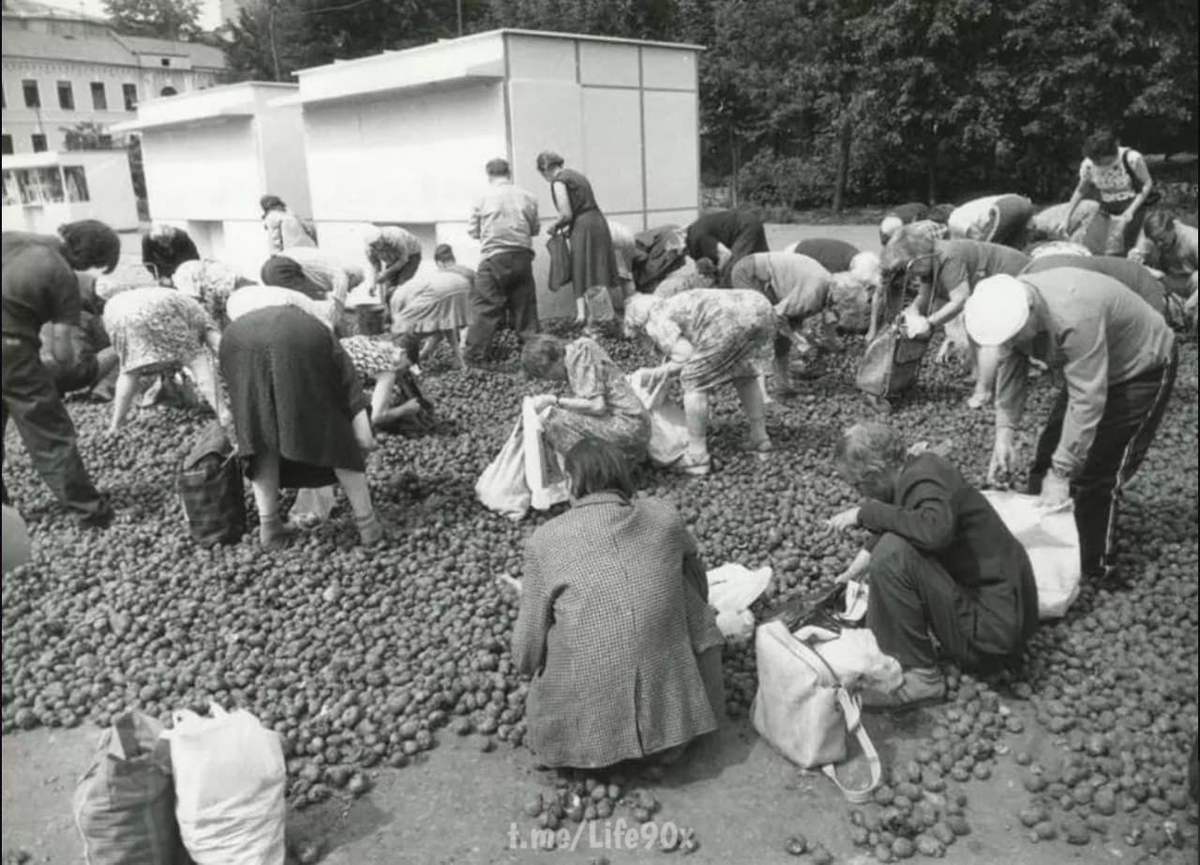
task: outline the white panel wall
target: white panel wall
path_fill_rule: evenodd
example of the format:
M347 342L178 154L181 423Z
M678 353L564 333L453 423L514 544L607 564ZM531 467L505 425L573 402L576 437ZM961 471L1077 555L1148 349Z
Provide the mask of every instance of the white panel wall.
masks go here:
M501 85L489 84L360 102L310 105L304 109L309 183L314 218L319 221L368 221L430 224L465 217L478 188L487 160L505 154L505 128Z
M637 210L643 207L641 136L641 109L638 89L586 88L582 88L584 156L582 165L576 165L590 180L601 208L604 212Z
M240 219L259 216L258 201L261 194L256 145L250 119L240 118L235 120L182 127L172 127L146 130L142 136L145 171L150 212L154 220L213 220Z
M262 107L256 120L260 164L262 176L261 185L264 194L269 192L282 198L294 212L306 216L312 214L304 136L303 116L300 106Z
M581 41L579 45L579 59L580 83L586 86L591 85L619 86L635 88L639 86L638 47L634 45L599 42Z
M685 92L645 91L645 125L647 208L651 210L694 208L698 205L699 187L699 159L697 137L698 123L696 94Z
M697 90L697 55L692 52L646 46L642 46L642 85L647 88Z
M541 151L550 150L561 154L568 165L586 171L579 86L572 83L513 81L510 85L510 99L512 119L512 154L515 183L538 195L540 213L552 216L555 212L548 183L537 173L535 166L536 157Z
M575 42L570 40L514 35L505 36L507 42L508 74L511 80L577 81Z

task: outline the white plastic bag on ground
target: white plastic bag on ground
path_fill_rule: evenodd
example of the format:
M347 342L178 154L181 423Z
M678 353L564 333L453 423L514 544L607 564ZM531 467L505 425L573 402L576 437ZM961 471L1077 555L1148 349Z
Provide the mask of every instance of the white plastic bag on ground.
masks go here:
M175 713L175 728L162 734L169 740L176 795L175 812L184 844L195 865L283 865L285 857L285 764L279 734L265 728L253 714L239 709L229 713L214 703L207 718L186 710Z
M872 631L866 627L845 628L831 639L824 639L831 633L810 626L801 629L794 634L798 639L809 644L829 665L845 688L853 694L865 688L888 694L900 687L903 681L903 671L898 660L882 652Z
M754 619L748 608L769 586L773 570L768 566L752 571L738 564L728 563L707 572L709 590L708 603L717 610L717 626L727 639L738 641L749 638L754 633Z
M299 489L288 515L289 522L303 526L309 526L319 524L327 520L334 506L335 498L335 491L333 485L324 487Z
M651 436L648 448L648 455L652 463L660 467L668 467L681 458L687 449L688 437L685 414L682 406L666 397L669 379L664 379L653 389L646 388L644 381L645 370L641 369L628 376L627 381L650 415L651 425Z
M1009 529L1025 547L1031 561L1038 590L1039 618L1044 619L1061 618L1078 597L1081 577L1078 534L1071 509L1048 511L1040 505L1038 497L1009 491L988 490L983 493Z
M531 497L526 478L522 424L519 419L498 455L481 475L475 486L477 497L484 506L515 521L522 520L531 505Z
M556 504L567 501L569 497L569 485L562 468L559 455L545 442L543 435L544 430L538 412L534 409L532 397L523 399L522 412L525 480L530 493L531 505L538 510L547 510Z

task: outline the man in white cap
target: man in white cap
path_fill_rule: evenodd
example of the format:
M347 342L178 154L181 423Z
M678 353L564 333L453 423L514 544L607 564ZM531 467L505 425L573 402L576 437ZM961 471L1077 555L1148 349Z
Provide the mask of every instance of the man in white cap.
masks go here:
M995 353L998 366L995 445L989 468L989 482L1013 471L1016 455L1014 434L1021 421L1029 382L1027 373L1030 360L1036 358L1063 373L1065 385L1052 409L1039 443L1029 478L1029 491L1053 508L1073 499L1084 578L1112 579L1112 548L1117 500L1145 456L1160 423L1179 363L1173 333L1162 317L1132 291L1113 278L1075 268L1063 268L1020 276L996 275L979 282L964 310L966 331L983 352Z

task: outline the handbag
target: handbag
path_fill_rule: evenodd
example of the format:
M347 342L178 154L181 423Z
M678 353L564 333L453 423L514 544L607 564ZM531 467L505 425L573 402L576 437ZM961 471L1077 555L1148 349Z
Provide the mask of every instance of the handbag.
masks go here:
M929 345L929 335L918 338L909 337L902 323L904 317L902 312L890 326L884 329L867 347L856 374L855 385L861 391L876 399L887 400L908 390L916 383L922 361ZM907 274L904 282L906 289L910 278ZM929 293L929 304L932 304L932 289ZM921 315L929 315L927 309ZM911 273L912 261L908 267ZM932 278L936 281L936 272Z
M823 658L808 645L792 636L781 621L762 624L756 631L758 686L752 709L752 721L758 733L789 760L806 769L818 768L833 781L850 803L866 803L881 780L881 763L877 752L861 721L861 702L849 693ZM867 786L856 790L847 788L838 777L836 765L847 758L847 732L855 736L869 764L870 780Z
M555 233L549 237L546 246L550 261L548 288L553 293L572 281L572 266L571 255L566 237L560 233Z
M202 433L195 445L178 467L176 483L190 531L194 539L203 546L238 543L246 529L246 508L241 467L232 445L220 424L214 421Z

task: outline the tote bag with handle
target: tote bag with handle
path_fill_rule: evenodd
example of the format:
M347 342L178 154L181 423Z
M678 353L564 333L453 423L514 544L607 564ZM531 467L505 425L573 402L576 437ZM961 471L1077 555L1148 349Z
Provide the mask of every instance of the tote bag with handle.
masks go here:
M804 768L820 768L853 804L865 802L881 781L881 766L879 757L861 721L861 709L858 699L850 695L821 656L803 642L795 638L780 621L762 624L756 631L758 690L752 708L753 725L760 735L791 761ZM848 789L838 777L836 765L847 758L847 733L856 737L870 767L870 781L866 787L856 790Z

